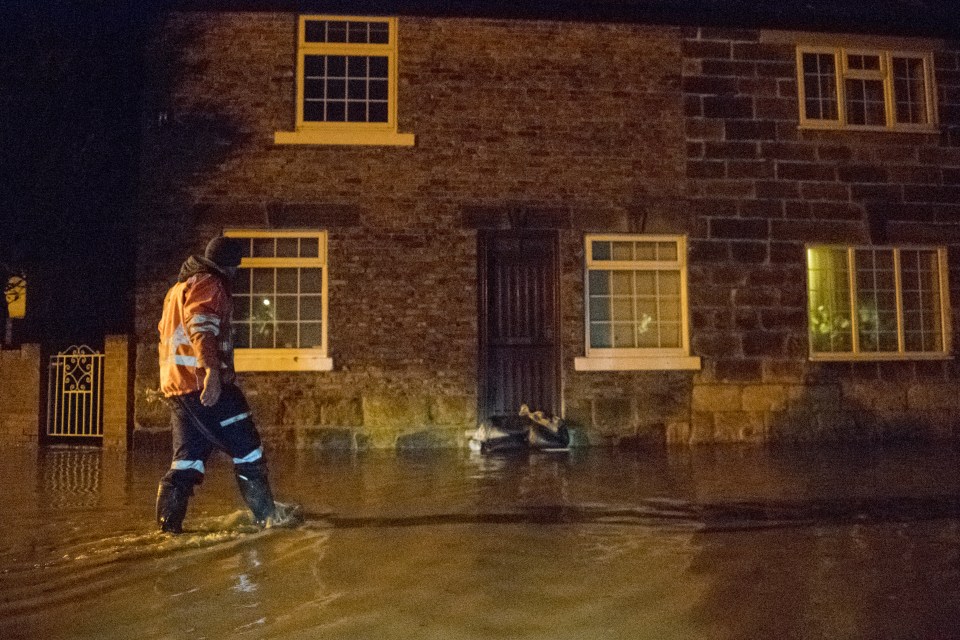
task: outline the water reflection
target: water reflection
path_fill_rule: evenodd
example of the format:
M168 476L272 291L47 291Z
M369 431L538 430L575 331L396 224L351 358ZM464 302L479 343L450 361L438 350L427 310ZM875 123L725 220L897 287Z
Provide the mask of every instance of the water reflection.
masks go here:
M186 536L166 537L152 530L153 495L167 456L141 453L124 456L96 450L15 451L0 463L0 480L18 509L0 522L0 637L7 638L529 638L698 638L748 640L767 638L960 638L960 456L948 450L820 451L720 448L637 454L609 451L491 457L455 452L330 455L301 451L271 453L271 468L279 498L301 500L309 519L299 529L256 532L241 506L227 461L215 459L188 515Z

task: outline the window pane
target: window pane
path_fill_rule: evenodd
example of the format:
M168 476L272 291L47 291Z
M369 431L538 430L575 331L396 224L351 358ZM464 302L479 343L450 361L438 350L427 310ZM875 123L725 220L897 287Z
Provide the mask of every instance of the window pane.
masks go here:
M305 42L321 43L326 41L326 21L316 20L307 20L305 23Z
M300 271L300 294L322 294L322 269L318 268L302 268Z
M877 55L852 54L847 56L848 63L848 67L853 70L880 70L880 57Z
M858 338L861 351L873 352L898 351L897 336L898 332L895 288L896 284L893 267L893 251L888 249L862 249L855 252L857 290Z
M386 80L370 80L368 86L368 96L371 101L386 101L388 98L388 84Z
M301 323L299 329L299 348L318 348L322 346L321 334L322 325L319 323Z
M298 238L276 238L276 257L297 257L298 253Z
M330 21L327 25L327 35L326 42L335 43L341 43L346 42L347 30L347 24L344 22Z
M365 22L358 22L348 22L348 42L355 43L368 43L369 41L368 27L369 23Z
M591 296L590 301L590 319L592 322L605 321L609 321L611 318L611 299L608 297L599 297Z
M635 245L635 260L657 260L657 244L650 242L636 242Z
M612 348L612 326L608 323L591 323L590 328L590 346L593 348Z
M326 63L326 70L325 77L330 78L336 78L341 79L346 77L346 56L324 56Z
M306 102L304 105L303 117L305 121L314 122L321 122L325 120L325 111L323 102Z
M388 70L388 57L384 56L371 56L369 59L368 73L370 78L384 79L388 79L389 75Z
M827 53L804 53L802 57L804 72L804 101L805 115L806 119L831 120L839 120L836 84L835 55Z
M678 348L682 346L680 337L681 327L679 323L671 322L667 322L659 324L660 348Z
M300 298L300 321L309 321L311 320L318 321L322 319L322 299L318 296L304 296Z
M936 251L928 250L902 250L900 255L902 272L901 280L904 291L903 298L905 349L909 351L943 351L943 327L941 311L941 296L939 276L939 259Z
M389 44L389 23L385 22L372 22L370 25L370 37L369 42L373 44Z
M610 243L605 241L595 241L591 243L592 245L592 260L609 260L611 255L611 250Z
M615 295L629 295L633 293L633 272L629 271L610 271L611 285L611 292Z
M252 257L275 257L274 238L253 238L253 252Z
M261 269L252 269L252 292L256 294L273 294L275 281L274 282L275 269Z
M662 298L659 307L659 317L661 321L679 322L681 318L680 297L671 297L669 298Z
M633 250L634 243L630 242L612 242L612 260L619 261L630 261L634 259Z
M362 102L351 101L347 103L347 121L352 122L367 122L367 108L366 103Z
M824 248L811 248L807 250L808 272L808 288L810 341L813 352L845 352L852 351L852 325L851 318L849 276L846 251L842 249Z
M319 255L319 239L306 237L300 239L300 246L299 257L308 257L317 258Z
M388 108L386 102L370 102L368 106L368 122L388 122Z
M678 250L677 243L673 242L661 242L657 244L658 260L669 261L673 261L678 260Z
M297 296L276 296L276 309L275 313L277 321L296 321L298 318L298 300Z
M680 276L679 272L673 271L658 271L659 285L659 291L660 295L669 295L671 296L680 294Z
M636 348L636 339L634 325L633 323L613 323L614 341L613 348Z
M866 125L881 126L886 124L883 82L879 80L847 79L845 84L847 93L846 97L847 117L848 123L858 125Z
M637 271L635 274L635 291L637 296L655 296L657 292L657 276L656 272L650 271Z
M326 111L325 120L329 122L341 122L345 121L346 113L346 106L344 102L326 102Z
M252 325L252 332L250 346L252 348L274 348L274 325L271 323L261 323Z
M275 331L275 344L276 348L296 348L300 345L297 344L297 323L277 323Z
M896 118L896 123L928 124L925 70L924 60L920 58L906 58L894 57L893 61L894 95Z
M632 297L619 296L611 299L611 308L613 316L613 320L617 322L632 322L634 318L634 303Z

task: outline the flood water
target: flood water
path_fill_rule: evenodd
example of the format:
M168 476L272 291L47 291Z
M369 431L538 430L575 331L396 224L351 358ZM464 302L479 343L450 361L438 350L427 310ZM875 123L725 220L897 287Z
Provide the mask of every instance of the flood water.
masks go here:
M301 502L308 517L300 528L258 531L249 526L226 458L214 459L187 516L185 535L169 536L154 532L153 505L157 480L169 463L163 453L118 453L73 449L9 449L0 461L0 638L171 639L175 638L500 639L937 639L960 638L960 453L948 450L770 450L729 447L648 453L599 450L511 457L486 457L459 451L341 455L279 451L269 455L277 498Z

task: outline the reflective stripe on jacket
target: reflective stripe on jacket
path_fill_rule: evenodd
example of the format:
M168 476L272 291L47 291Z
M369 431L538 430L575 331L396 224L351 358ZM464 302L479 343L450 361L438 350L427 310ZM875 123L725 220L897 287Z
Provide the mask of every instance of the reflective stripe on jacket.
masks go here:
M229 293L218 276L202 271L176 284L166 293L162 316L158 326L160 334L159 352L161 392L167 396L180 395L201 390L206 368L219 367L224 383L234 379L232 334L230 323L232 303Z

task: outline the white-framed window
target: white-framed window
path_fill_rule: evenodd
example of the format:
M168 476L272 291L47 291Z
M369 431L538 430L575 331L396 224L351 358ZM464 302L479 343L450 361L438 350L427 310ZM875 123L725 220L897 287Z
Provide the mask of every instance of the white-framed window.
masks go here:
M295 132L276 132L274 141L279 144L342 144L413 145L414 135L397 133L398 60L397 19L385 17L316 16L299 16L297 34Z
M874 360L948 358L951 342L946 249L942 247L920 246L807 246L807 257L810 358L817 360Z
M879 130L933 130L937 122L932 53L927 52L888 51L852 48L815 47L800 46L797 50L798 85L801 127Z
M603 234L585 236L585 357L575 359L575 370L617 370L700 369L700 358L690 356L687 297L686 239L682 236Z
M237 371L332 370L332 361L327 355L327 303L328 297L327 232L315 230L227 230L224 235L241 239L244 244L243 257L233 286L235 355Z

